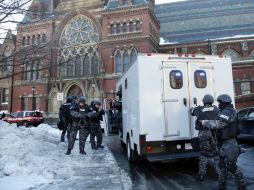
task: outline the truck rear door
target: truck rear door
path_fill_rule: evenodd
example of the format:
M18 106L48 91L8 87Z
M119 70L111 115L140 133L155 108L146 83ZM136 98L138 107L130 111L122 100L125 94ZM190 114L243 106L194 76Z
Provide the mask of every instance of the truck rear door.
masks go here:
M163 79L163 96L162 101L164 105L165 123L165 140L174 140L189 139L197 135L197 133L194 129L195 120L190 115L190 108L198 105L202 105L202 99L205 94L209 93L213 95L213 85L212 68L210 63L206 63L181 61L174 62L172 61L167 61L162 63Z
M213 68L211 63L207 62L198 62L193 61L189 62L188 63L189 81L190 107L195 107L199 105L203 105L203 102L202 102L204 95L208 94L215 95L214 88L214 80L213 76L214 68ZM194 129L196 117L191 117L191 128L192 136L197 136L198 132Z

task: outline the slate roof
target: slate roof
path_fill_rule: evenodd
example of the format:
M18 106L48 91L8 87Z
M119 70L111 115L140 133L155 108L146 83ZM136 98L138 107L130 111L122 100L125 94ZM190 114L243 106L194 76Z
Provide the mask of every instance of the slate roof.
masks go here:
M33 21L34 19L32 15L35 14L39 15L35 18L38 20L38 19L42 19L51 18L52 16L53 7L51 6L54 4L56 4L60 1L56 0L53 0L54 1L52 4L52 0L39 0L33 0L27 12L22 21L22 23L29 23Z
M210 39L226 38L235 36L252 35L253 37L254 31L254 20L250 18L254 18L254 0L189 0L187 1L164 4L160 5L156 5L155 13L160 22L161 26L161 31L160 29L161 36L166 42L173 43L184 43L191 42L204 41Z
M106 9L113 9L118 8L122 6L129 6L127 5L120 5L118 2L118 0L109 0L105 8ZM146 4L150 1L148 0L133 0L133 5L137 5Z

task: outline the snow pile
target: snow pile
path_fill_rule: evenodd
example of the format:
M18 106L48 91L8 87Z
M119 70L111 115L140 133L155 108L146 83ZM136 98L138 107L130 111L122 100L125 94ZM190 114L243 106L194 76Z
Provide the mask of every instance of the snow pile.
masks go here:
M79 154L78 145L78 140L75 144L75 148L70 156L65 155L67 144L63 143L59 143L60 135L58 129L55 129L46 124L42 124L35 128L16 127L16 125L10 125L4 122L0 121L0 189L9 190L20 190L32 188L35 189L61 189L69 187L69 189L86 189L83 187L93 187L94 184L100 188L98 181L106 180L109 187L120 186L124 188L123 181L121 175L114 158L108 149L95 151L91 150L90 143L86 143L86 156ZM87 180L91 181L90 186L87 186ZM82 184L77 183L82 180Z

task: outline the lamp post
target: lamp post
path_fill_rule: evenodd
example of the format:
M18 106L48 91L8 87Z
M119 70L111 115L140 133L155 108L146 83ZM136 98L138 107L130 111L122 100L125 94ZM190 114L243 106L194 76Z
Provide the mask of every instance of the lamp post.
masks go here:
M36 88L34 85L32 88L32 111L35 111L36 107L36 106L35 103L36 105L35 92Z

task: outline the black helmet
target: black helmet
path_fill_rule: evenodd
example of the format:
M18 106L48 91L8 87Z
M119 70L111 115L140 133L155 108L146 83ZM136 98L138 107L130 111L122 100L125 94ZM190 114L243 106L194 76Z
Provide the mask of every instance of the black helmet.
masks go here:
M86 101L86 98L83 96L82 95L79 99L79 103L84 103L85 105Z
M78 99L78 97L74 95L72 97L73 101L74 100Z
M73 99L73 97L72 96L68 96L66 100L66 103L72 103Z
M218 102L227 103L231 103L232 101L231 97L230 96L226 94L221 94L223 95L219 95L217 99Z
M91 101L91 106L94 106L95 101Z
M100 107L101 103L102 102L97 101L94 101L94 106L97 105L99 105Z
M203 98L203 103L204 105L209 104L213 104L214 103L214 99L212 95L208 94L206 94Z

